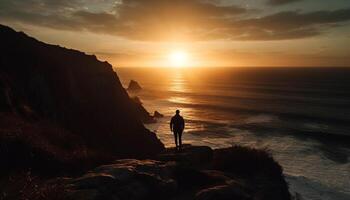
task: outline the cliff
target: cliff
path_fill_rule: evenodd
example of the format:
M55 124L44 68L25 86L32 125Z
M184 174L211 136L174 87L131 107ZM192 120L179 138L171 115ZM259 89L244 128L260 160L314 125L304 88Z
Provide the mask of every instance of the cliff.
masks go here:
M0 156L3 161L0 166L0 199L67 200L90 200L118 199L123 200L170 199L225 200L230 199L253 200L290 200L288 186L284 179L281 166L265 151L241 147L213 150L208 147L195 147L187 145L180 152L173 149L165 149L154 133L150 132L143 126L141 119L150 115L142 106L140 100L131 99L123 88L111 65L97 60L95 56L87 55L81 52L43 43L0 24Z
M109 63L100 61L93 55L87 55L82 52L53 45L46 44L28 36L21 32L17 32L8 27L0 25L0 114L1 118L0 136L2 140L11 141L6 151L22 154L26 152L19 153L12 144L25 143L30 150L30 145L36 146L33 151L42 153L54 160L61 151L69 156L72 150L82 151L79 153L87 158L91 154L101 154L100 158L105 157L144 157L156 154L164 148L163 144L157 139L156 135L145 128L139 118L132 102ZM40 140L42 144L35 144ZM20 157L15 160L25 159ZM50 152L53 148L56 152Z
M132 97L131 96L132 101L135 111L138 115L139 116L141 121L145 124L156 123L156 121L155 117L151 116L149 112L144 108L140 99L136 96Z

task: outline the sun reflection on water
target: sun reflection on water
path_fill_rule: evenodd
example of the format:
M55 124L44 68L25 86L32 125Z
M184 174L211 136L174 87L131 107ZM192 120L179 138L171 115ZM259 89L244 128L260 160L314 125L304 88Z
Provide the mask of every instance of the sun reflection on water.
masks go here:
M180 71L174 71L172 80L171 81L169 85L169 91L178 92L183 92L187 91L187 82L184 76L182 71L178 70Z
M171 96L173 97L168 98L168 101L174 103L187 104L192 103L190 99L185 97L177 97Z

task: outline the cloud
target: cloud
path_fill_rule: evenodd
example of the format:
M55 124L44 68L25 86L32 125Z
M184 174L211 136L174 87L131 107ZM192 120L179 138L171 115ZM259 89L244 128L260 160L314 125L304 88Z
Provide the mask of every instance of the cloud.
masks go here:
M330 11L317 11L308 13L297 11L286 11L258 17L251 17L259 13L255 10L251 10L234 5L219 4L222 1L184 0L174 0L170 1L158 0L124 0L112 5L107 9L97 11L87 7L99 7L96 0L85 2L78 0L64 0L60 1L42 0L1 0L0 5L0 19L5 20L10 20L58 29L103 33L123 37L131 40L150 41L185 41L222 39L233 40L280 40L312 37L320 35L337 26L341 26L345 22L350 20L350 8ZM285 0L270 0L270 2L288 2Z
M222 6L205 1L195 0L174 0L170 1L158 0L124 0L117 4L108 11L94 12L88 9L82 9L87 4L92 7L94 0L89 0L92 2L83 4L81 0L65 0L61 1L39 0L30 0L26 1L20 0L3 0L0 4L0 17L4 20L13 20L31 24L55 28L73 30L86 30L94 32L102 32L114 35L118 35L132 39L139 40L165 40L173 38L180 37L194 31L205 31L205 29L213 29L227 18L247 12L245 8L238 7L233 5L229 6Z
M208 1L190 0L174 0L170 1L158 0L150 0L146 1L140 0L124 0L122 4L116 6L116 13L118 13L118 21L120 24L118 31L119 35L127 36L133 39L142 40L169 40L178 38L185 39L196 39L196 33L200 33L212 30L221 26L225 26L226 20L249 11L247 9L233 5L225 6L215 4Z
M295 11L282 12L258 18L239 20L233 23L234 26L240 27L238 31L231 30L233 39L242 40L274 40L291 39L304 38L319 35L330 28L334 27L336 25L341 25L340 22L350 21L350 9L340 9L342 10L328 11L319 11L308 13L302 13Z
M215 38L217 39L224 38L232 40L276 40L297 39L311 37L320 35L332 28L343 25L341 24L350 20L350 9L340 9L342 10L328 11L319 11L307 13L303 13L296 11L291 11L281 12L257 18L252 18L232 20L229 25L221 28L209 33L209 34L204 37L211 38Z
M287 4L299 1L303 1L301 0L269 0L266 2L270 5L276 6L281 5Z
M62 29L74 29L79 27L79 23L70 17L71 13L77 11L82 6L82 2L79 0L62 0L58 1L46 0L0 0L0 18L4 21L16 21L36 25L55 28Z

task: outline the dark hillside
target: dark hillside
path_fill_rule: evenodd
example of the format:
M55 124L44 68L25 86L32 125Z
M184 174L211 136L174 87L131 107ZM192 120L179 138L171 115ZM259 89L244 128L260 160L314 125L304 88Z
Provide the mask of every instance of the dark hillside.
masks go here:
M142 124L128 95L122 86L117 75L109 63L99 61L95 56L86 54L78 51L44 43L30 37L23 33L15 31L5 26L0 25L0 105L1 121L4 122L5 118L17 119L21 125L11 125L7 123L1 123L0 133L4 138L16 132L21 133L14 136L33 134L45 141L53 149L67 150L62 143L83 145L88 151L101 152L106 156L121 157L140 157L153 155L161 151L164 147L155 134L147 130ZM44 120L53 130L58 129L66 133L61 136L70 140L64 140L58 136L50 136L42 131L37 131L33 133L28 132L22 126L32 125L40 129L48 129L40 126Z

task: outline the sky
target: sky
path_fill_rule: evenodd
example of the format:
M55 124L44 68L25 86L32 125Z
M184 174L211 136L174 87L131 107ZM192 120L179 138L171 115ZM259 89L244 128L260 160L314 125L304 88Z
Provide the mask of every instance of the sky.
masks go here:
M22 31L42 41L49 43L80 50L95 55L102 60L106 60L116 67L165 67L177 65L214 67L221 66L332 66L350 66L350 0L84 0L0 0L0 23L11 27L18 31Z

